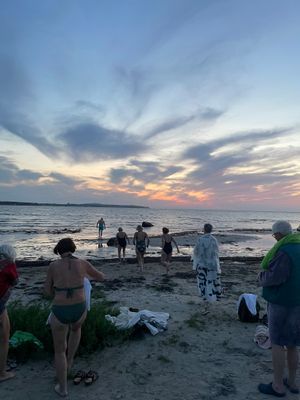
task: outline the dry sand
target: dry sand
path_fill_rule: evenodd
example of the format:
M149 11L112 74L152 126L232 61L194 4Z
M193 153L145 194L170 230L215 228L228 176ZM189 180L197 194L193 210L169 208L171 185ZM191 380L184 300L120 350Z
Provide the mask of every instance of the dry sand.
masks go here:
M164 311L170 314L168 330L155 336L147 334L141 339L128 341L115 347L106 348L85 358L76 358L75 369L96 369L100 377L91 387L69 384L69 398L73 399L118 400L116 399L171 400L182 399L187 400L240 399L268 399L256 391L258 382L271 382L272 365L270 350L260 350L253 341L256 324L244 324L237 320L236 303L240 294L245 292L260 293L260 289L256 288L256 277L259 267L257 263L234 262L230 260L222 261L222 283L225 290L223 300L208 306L209 313L204 316L205 305L198 296L195 277L190 262L174 261L169 277L165 277L163 268L158 262L146 263L143 276L138 272L136 264L119 265L115 263L99 263L99 268L106 274L106 282L102 284L108 300L115 301L121 306L128 306L155 311ZM15 379L0 384L0 399L11 400L21 400L54 399L59 398L54 392L54 371L51 360L45 361L31 361L17 368ZM25 295L29 299L39 298L42 285L45 275L45 268L21 268L21 285L14 292L13 299ZM261 306L265 309L266 303L260 298ZM289 393L286 398L298 398Z

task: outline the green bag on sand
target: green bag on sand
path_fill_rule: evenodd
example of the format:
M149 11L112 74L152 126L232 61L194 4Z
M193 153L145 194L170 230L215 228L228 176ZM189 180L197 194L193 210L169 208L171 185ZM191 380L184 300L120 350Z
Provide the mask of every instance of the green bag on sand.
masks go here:
M36 347L40 349L44 349L43 343L32 334L30 334L32 333L16 330L12 336L9 341L11 348L16 349L21 346L25 344L32 344L36 346Z

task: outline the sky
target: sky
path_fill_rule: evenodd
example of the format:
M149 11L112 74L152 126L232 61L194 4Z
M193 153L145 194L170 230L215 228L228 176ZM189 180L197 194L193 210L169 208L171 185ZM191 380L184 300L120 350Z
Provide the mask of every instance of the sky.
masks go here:
M0 4L0 200L66 203L93 203L141 205L156 208L175 208L300 211L300 23L300 2L295 0L103 0L2 0Z

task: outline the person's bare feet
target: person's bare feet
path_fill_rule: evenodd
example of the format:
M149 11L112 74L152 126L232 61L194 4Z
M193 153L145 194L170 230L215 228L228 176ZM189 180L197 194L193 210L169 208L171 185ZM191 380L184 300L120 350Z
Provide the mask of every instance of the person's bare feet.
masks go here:
M15 374L14 373L9 371L5 371L4 373L0 375L0 382L1 382L11 379L15 377Z
M61 392L60 386L58 383L56 386L55 384L54 390L56 393L57 394L61 397L67 397L68 395L69 394L65 391L66 392L62 391Z

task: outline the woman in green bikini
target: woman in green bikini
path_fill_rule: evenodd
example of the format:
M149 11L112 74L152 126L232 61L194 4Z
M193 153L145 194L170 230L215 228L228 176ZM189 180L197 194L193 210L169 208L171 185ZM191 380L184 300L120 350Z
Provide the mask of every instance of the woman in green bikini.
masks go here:
M84 277L99 281L105 280L103 273L95 269L89 262L77 258L73 256L76 247L72 239L66 238L60 240L54 249L54 254L59 254L61 258L51 263L48 269L44 290L46 295L53 298L51 319L50 320L51 327L54 345L56 371L58 383L55 387L56 393L63 397L67 396L67 373L71 370L75 354L79 345L81 336L81 327L86 317L86 304L84 288Z

